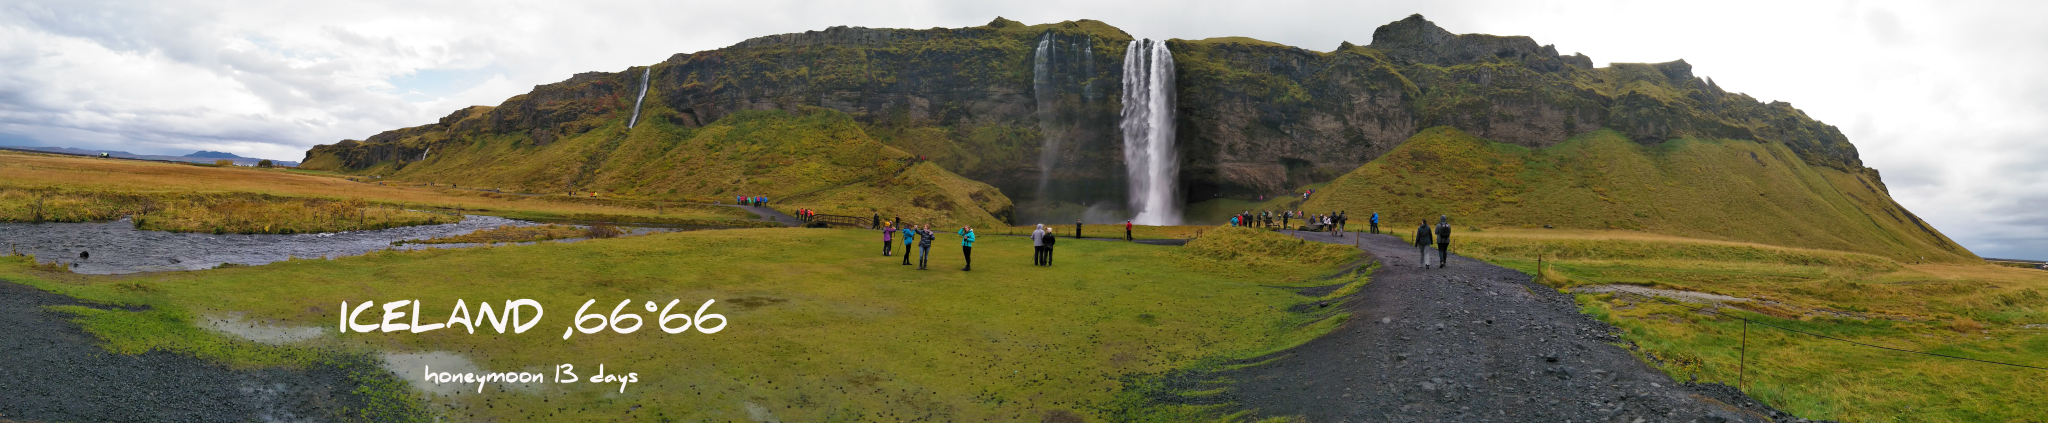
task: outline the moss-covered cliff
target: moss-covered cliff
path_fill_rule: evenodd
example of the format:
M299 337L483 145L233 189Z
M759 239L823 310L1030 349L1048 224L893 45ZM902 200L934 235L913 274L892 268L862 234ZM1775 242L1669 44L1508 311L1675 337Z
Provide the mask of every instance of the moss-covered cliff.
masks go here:
M1845 136L1784 103L1764 104L1693 75L1687 63L1621 64L1596 69L1584 55L1564 55L1527 37L1451 33L1416 15L1378 28L1370 45L1343 44L1323 53L1243 37L1167 41L1177 60L1178 136L1185 199L1277 195L1304 184L1331 180L1387 153L1424 128L1447 126L1478 137L1526 147L1545 147L1606 127L1643 146L1680 138L1747 140L1783 146L1806 164L1854 174L1866 173ZM719 50L680 54L651 66L648 99L640 120L685 129L702 127L743 111L824 108L846 113L871 137L957 173L993 186L1022 204L1037 200L1042 160L1053 163L1047 200L1077 202L1121 200L1124 190L1119 105L1122 55L1133 36L1101 22L1087 20L1030 26L1000 18L982 27L913 30L834 27L827 30L756 38ZM411 162L438 160L429 150L458 154L462 145L488 142L517 147L493 151L492 166L522 167L521 158L572 149L580 162L552 162L528 180L495 182L534 191L607 186L582 169L615 168L617 143L549 147L628 120L645 66L612 73L585 73L507 100L499 106L462 109L436 123L311 149L306 167L455 181L467 170L414 170ZM1058 141L1056 151L1040 151L1048 138ZM1048 46L1049 60L1036 57L1040 44Z

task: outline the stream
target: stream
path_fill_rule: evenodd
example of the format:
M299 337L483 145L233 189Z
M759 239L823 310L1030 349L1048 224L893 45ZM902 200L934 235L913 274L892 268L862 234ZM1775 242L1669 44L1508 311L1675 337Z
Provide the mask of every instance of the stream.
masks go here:
M61 263L69 266L72 272L86 274L121 274L143 272L211 269L222 264L259 265L296 258L333 258L360 255L379 250L413 250L473 247L483 244L392 244L397 241L418 240L455 236L503 225L532 226L540 223L491 216L467 215L462 222L375 230L306 234L208 234L137 230L128 218L107 222L73 223L0 223L1 254L19 253L33 255L39 263ZM628 236L677 230L673 228L620 227ZM571 238L553 242L573 242L584 238Z

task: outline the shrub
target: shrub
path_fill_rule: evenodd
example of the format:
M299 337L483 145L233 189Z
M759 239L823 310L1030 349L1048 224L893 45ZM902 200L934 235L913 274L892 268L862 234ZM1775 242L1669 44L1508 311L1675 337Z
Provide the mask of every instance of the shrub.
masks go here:
M213 164L216 166L231 166L234 164L232 160L226 159L216 159Z

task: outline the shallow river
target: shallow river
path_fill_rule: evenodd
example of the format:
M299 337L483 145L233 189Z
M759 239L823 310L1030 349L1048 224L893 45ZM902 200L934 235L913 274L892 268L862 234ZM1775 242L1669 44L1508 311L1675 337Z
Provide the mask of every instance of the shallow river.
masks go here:
M39 263L67 263L73 272L91 274L118 274L142 272L209 269L225 263L258 265L295 258L331 258L359 255L383 249L410 250L470 247L479 244L406 244L394 246L393 242L455 236L502 225L529 226L537 223L491 216L470 215L458 223L351 232L283 235L271 234L227 234L223 235L136 230L128 219L97 223L0 223L1 254L16 252L34 255ZM620 228L634 234L667 231L659 228Z

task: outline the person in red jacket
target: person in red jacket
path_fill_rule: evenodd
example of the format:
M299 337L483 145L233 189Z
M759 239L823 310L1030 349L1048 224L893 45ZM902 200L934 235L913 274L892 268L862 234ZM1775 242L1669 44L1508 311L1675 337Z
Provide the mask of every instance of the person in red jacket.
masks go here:
M1126 225L1126 241L1133 241L1132 230L1133 226L1130 220L1127 220Z

